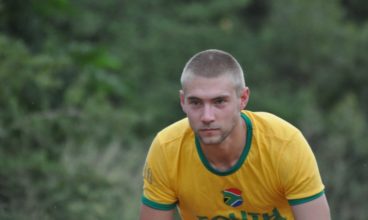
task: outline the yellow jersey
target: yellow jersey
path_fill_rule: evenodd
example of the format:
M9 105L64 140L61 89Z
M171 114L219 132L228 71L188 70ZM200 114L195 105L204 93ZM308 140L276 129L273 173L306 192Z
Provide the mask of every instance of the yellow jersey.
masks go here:
M157 134L153 141L147 156L144 171L144 182L142 200L144 204L152 208L162 210L168 210L178 207L182 220L218 220L222 219L241 220L271 220L294 219L291 209L292 205L304 203L317 198L324 194L324 186L321 179L315 157L309 145L299 130L287 122L269 113L260 112L242 111L241 116L245 121L247 128L246 144L240 158L232 168L224 172L218 171L210 165L202 151L199 140L195 135L190 126L187 117L167 127Z

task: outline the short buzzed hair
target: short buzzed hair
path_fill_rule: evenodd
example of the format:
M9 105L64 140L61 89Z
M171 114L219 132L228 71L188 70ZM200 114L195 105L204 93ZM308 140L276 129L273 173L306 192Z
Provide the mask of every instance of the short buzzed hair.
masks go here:
M242 68L236 59L230 54L224 51L219 50L215 49L210 49L198 53L193 56L186 64L183 70L181 77L181 84L183 88L186 81L191 75L212 78L224 75L226 74L232 77L238 95L244 87L245 89L245 82Z

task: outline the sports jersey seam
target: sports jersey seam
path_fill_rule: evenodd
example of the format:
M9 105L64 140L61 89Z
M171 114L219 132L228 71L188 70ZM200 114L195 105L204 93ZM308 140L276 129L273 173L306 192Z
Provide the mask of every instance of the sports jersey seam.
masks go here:
M273 134L271 135L264 131L259 129L257 129L258 133L261 135L262 135L267 138L277 139L277 140L289 142L292 138L293 137L299 132L299 130L293 131L296 133L294 133L288 137L280 137L280 135L275 135Z
M169 161L168 158L167 154L163 148L164 148L164 144L162 144L161 139L162 138L158 138L159 145L160 149L161 152L164 157L165 161L165 168L166 166L169 170L172 169L173 166L168 166L169 163L167 162ZM173 182L172 179L170 175L167 175L168 180L169 184L168 183L168 188L172 189L176 189L177 188L173 186L173 184L176 185L175 180L175 178ZM166 145L168 143L165 143L165 147ZM173 172L168 172L171 173ZM166 186L166 183L165 184Z
M279 135L271 134L270 133L270 132L263 130L265 129L260 129L260 126L253 126L254 134L256 133L254 132L259 132L259 134L267 138L278 139L276 140L285 141L289 141L291 136L291 137L295 135L295 134L290 135L289 137L284 137ZM280 122L278 122L278 124L281 122L285 124L296 130L295 131L296 133L300 130L294 126L286 121L279 119L281 118L276 117ZM267 112L258 112L264 115L273 116L275 116ZM267 119L263 119L267 121L269 120Z
M277 160L276 173L278 181L281 184L283 192L285 191L285 187L282 181L281 182L280 171L280 161L282 161L282 158L287 148L291 143L293 139L297 136L299 131L295 131L293 135L292 134L288 140L286 138L287 142L281 150L279 155L278 156Z
M165 133L168 132L173 129L177 130L176 126L174 126L170 129L167 129L163 132L158 133L157 138L158 136L158 140L161 150L162 154L164 154L165 163L168 168L170 171L170 173L177 173L177 171L175 172L171 172L174 166L168 166L170 163L169 157L167 153L168 149L170 149L169 145L176 142L180 142L180 143L185 139L187 135L191 136L193 132L191 129L187 129L190 127L186 127L183 132L181 132L168 140L167 141L167 137ZM172 176L168 175L169 183L169 188L173 189L174 192L178 192L178 181L176 178L172 178ZM177 146L181 146L181 144L175 144L175 145L178 151L182 150ZM187 120L187 118L183 119L181 120Z
M291 197L287 198L287 200L297 200L306 198L311 197L318 194L322 192L324 192L325 188L326 187L322 184L321 186L316 189L312 191L300 194L295 195Z
M183 131L173 137L172 137L168 140L166 140L163 142L161 143L166 144L168 144L172 142L179 140L177 139L181 139L186 135L192 132L192 129L188 129L189 127L187 126ZM174 129L175 130L177 130L176 126L173 126L179 122L176 123L171 125L166 128L162 131L158 133L158 137L160 137L160 140L162 136L166 136L165 134L170 131ZM190 123L188 122L183 122L189 118L185 118L180 121L184 121L181 123ZM165 139L169 138L167 137L165 137Z
M169 144L173 142L178 141L179 138L179 140L183 138L184 135L180 135L178 136L177 136L172 139L161 142L163 141L161 141L159 142L165 145ZM159 139L162 139L161 135L160 134Z
M320 190L316 193L313 193L313 195L304 197L303 198L293 199L288 199L288 203L291 205L295 205L304 204L304 203L312 201L320 197L325 194L324 189Z
M161 210L169 210L174 209L177 203L176 202L174 203L168 204L164 204L153 201L149 199L143 195L141 197L141 202L146 205L154 209Z

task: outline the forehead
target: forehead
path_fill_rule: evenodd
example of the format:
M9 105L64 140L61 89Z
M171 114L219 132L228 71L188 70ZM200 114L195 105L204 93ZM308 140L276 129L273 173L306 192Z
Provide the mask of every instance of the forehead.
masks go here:
M234 83L230 76L224 75L221 76L208 78L209 77L196 76L192 75L186 82L183 86L183 90L185 97L194 97L204 99L209 99L224 96L230 96L235 95L236 92Z

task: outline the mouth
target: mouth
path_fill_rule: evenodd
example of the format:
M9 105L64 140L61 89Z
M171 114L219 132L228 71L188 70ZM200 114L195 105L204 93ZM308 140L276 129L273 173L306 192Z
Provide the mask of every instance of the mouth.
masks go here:
M198 130L203 131L212 131L219 130L219 128L201 128Z
M205 129L201 129L199 130L206 131L219 130L215 128L207 128Z
M201 128L203 129L199 129L199 132L205 135L209 135L213 134L213 133L218 131L220 129L216 128Z

